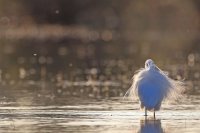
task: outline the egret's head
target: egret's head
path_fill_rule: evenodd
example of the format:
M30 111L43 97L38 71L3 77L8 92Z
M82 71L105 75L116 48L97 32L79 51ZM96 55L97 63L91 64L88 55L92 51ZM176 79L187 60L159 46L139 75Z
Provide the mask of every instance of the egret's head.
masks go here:
M145 68L155 67L155 65L153 61L154 60L148 59L147 59L145 63Z

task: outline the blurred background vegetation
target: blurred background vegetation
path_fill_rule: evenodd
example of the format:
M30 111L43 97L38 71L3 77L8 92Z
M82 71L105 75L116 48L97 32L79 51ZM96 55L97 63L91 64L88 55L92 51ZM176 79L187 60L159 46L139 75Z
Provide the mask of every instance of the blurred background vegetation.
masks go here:
M71 81L88 81L92 80L99 81L114 81L121 84L122 88L127 89L135 70L143 66L144 62L147 58L152 58L161 67L169 71L171 75L178 79L184 78L189 81L195 81L199 79L200 45L199 35L200 27L200 2L197 0L168 0L164 1L154 0L150 1L146 0L142 1L130 0L58 0L0 0L0 81L4 84L8 83L13 84L17 81L25 81L23 80L36 81L41 80L54 82Z

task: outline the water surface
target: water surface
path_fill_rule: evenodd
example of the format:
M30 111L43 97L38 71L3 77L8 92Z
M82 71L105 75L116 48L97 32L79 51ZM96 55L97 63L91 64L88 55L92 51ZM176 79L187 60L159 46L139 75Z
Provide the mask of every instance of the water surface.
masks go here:
M121 97L99 98L100 99L82 97L78 96L73 96L66 93L60 94L52 93L56 91L51 88L34 88L25 86L17 87L1 87L2 95L1 101L0 114L1 121L0 122L0 132L27 133L32 133L41 132L39 133L56 132L62 133L71 132L94 132L98 133L111 132L120 132L131 133L135 132L150 133L174 132L175 133L196 133L200 132L200 100L199 95L185 95L180 101L171 103L164 103L161 110L156 113L156 121L152 117L153 113L150 111L147 120L145 120L143 111L139 109L137 101L132 102L125 100Z

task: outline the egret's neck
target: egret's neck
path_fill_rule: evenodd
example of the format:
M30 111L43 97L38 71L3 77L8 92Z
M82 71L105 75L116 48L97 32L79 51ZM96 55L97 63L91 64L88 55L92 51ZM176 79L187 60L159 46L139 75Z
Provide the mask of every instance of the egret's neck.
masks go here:
M150 70L155 70L155 66L149 66L145 67L145 69Z

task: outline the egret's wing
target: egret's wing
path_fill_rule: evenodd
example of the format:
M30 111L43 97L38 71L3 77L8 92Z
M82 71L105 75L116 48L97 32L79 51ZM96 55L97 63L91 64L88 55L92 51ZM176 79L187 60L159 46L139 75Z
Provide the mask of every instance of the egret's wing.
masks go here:
M166 95L166 100L169 101L176 100L181 98L183 93L185 90L186 85L185 84L183 81L174 80L168 77L169 80L171 85L171 89L170 87L169 90L167 97Z
M167 96L166 94L165 99L169 101L170 100L175 100L181 97L183 95L181 95L185 90L185 83L183 81L175 80L171 79L165 71L163 71L156 66L156 67L159 71L166 79L169 85L166 89L167 93Z
M128 97L130 94L130 87L126 92L124 96L124 98Z
M144 68L140 68L142 69L137 70L132 78L132 85L131 86L125 94L124 97L127 97L133 100L137 100L138 98L138 91L137 88L138 90L137 84L138 86L138 82L139 80L138 79L140 76L141 75L144 73L145 69Z

